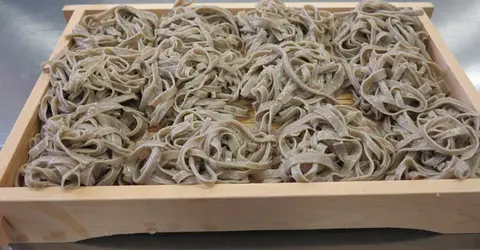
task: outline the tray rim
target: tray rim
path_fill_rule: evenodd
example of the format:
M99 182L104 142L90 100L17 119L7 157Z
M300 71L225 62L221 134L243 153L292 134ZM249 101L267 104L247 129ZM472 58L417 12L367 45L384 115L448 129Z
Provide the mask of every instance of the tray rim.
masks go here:
M34 189L26 187L1 187L0 202L38 202L59 201L57 202L106 201L121 200L125 201L142 200L171 200L194 199L211 199L276 198L299 197L319 197L378 196L420 195L429 194L439 195L470 193L480 193L480 179L454 180L427 180L421 181L415 180L393 181L338 182L294 183L281 183L217 184L212 187L201 185L149 185L127 186L103 186L72 188L52 187Z

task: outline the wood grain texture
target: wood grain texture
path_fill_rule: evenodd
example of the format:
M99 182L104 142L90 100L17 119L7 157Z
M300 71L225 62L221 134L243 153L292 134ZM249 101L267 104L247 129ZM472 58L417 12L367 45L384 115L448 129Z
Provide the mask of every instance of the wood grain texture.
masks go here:
M42 72L16 121L0 153L0 187L12 186L17 170L28 160L29 141L39 130L38 108L43 97L49 85L49 74ZM51 59L66 46L68 41L65 37L67 34L71 33L73 29L80 20L84 13L84 9L78 8L73 14L55 47L50 57Z
M5 250L9 249L9 244L13 235L13 230L10 224L5 218L4 216L0 216L0 248L1 250Z
M421 229L444 233L480 233L480 214L476 211L480 204L480 179L464 180L354 182L301 184L297 183L271 184L223 184L209 188L202 186L161 186L85 187L76 189L48 188L37 190L11 187L16 170L27 161L28 141L38 130L37 108L48 86L48 75L42 74L34 88L5 145L0 157L0 212L13 226L13 242L66 242L107 235L149 232L215 231L282 229L367 228L383 228L387 227ZM465 74L429 20L433 6L425 3L395 3L400 5L426 9L426 13L421 20L430 36L429 51L436 62L446 70L446 82L452 89L455 97L469 102L478 109L480 100ZM65 6L64 15L69 21L62 37L54 50L54 55L68 43L63 36L69 33L84 14L102 11L114 5ZM316 6L332 11L341 11L353 8L356 3L310 3ZM163 13L171 8L171 4L132 5L140 9ZM254 8L254 3L233 3L229 4L214 4L235 10ZM350 95L341 95L336 98L345 102L351 101ZM305 3L289 3L290 6L301 6Z
M254 128L255 126L255 112L252 105L252 100L240 100L238 103L248 108L248 117L236 117L235 119L250 128ZM340 105L351 105L354 103L352 94L341 94L343 95L335 96L335 98ZM280 128L281 124L274 123L273 122L272 127L274 130L278 130ZM158 131L158 128L153 130L153 131ZM150 129L149 129L150 133L152 130Z
M166 232L225 231L251 230L353 228L406 228L426 230L444 233L467 233L480 232L480 214L476 211L480 204L480 179L463 181L451 180L430 181L352 182L302 184L298 183L270 184L222 184L209 188L198 186L152 186L122 187L90 187L65 191L60 188L49 188L35 191L27 188L6 188L0 195L0 205L4 214L15 227L13 242L65 242L115 234Z

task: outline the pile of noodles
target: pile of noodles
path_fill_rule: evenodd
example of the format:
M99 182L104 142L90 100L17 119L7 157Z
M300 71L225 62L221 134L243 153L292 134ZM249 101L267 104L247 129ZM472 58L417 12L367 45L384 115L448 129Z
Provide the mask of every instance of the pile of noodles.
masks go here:
M426 50L428 39L418 18L422 10L400 9L382 1L363 1L352 11L332 13L307 5L301 8L290 8L278 0L261 0L254 9L233 14L225 9L213 6L195 6L178 1L169 13L162 16L125 6L115 7L102 13L85 16L70 36L72 43L53 59L43 65L43 70L50 74L50 86L39 107L39 117L42 123L41 131L32 140L28 163L19 171L15 185L33 187L152 184L196 184L270 182L297 182L469 178L480 177L480 114L469 106L449 97L442 70L432 60ZM250 128L235 119L249 117L249 108L254 110L254 127ZM353 95L353 105L342 105L337 97L347 94Z

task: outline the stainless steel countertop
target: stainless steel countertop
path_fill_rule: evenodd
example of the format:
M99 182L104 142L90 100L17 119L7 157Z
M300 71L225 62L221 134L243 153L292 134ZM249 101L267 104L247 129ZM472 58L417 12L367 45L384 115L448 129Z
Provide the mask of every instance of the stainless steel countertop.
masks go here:
M392 229L370 230L328 230L269 232L208 233L202 234L170 234L119 236L90 240L79 243L65 244L46 244L14 245L12 249L170 249L174 248L185 249L223 249L227 248L246 249L342 249L346 248L367 249L480 249L480 235L475 234L465 235L440 235L417 231ZM121 3L133 3L135 0L82 0L0 0L0 146L4 142L40 73L40 64L48 59L65 25L61 9L66 4ZM435 6L434 14L432 19L437 28L477 89L480 90L480 49L477 49L480 34L480 0L464 0L460 1L440 0L432 0ZM164 3L173 1L157 0L141 0L142 3ZM195 2L238 2L231 0L205 0Z

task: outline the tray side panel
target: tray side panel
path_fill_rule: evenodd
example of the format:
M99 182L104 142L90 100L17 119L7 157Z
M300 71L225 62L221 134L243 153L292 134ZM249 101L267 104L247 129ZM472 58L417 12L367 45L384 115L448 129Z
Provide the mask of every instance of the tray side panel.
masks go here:
M365 228L404 228L426 230L443 233L480 233L480 214L476 211L480 204L480 193L434 194L337 196L276 197L195 199L118 200L88 201L38 201L1 203L2 212L13 226L14 232L12 242L68 242L97 237L118 234L170 232L234 231L251 230Z
M13 186L13 182L18 169L27 162L28 158L29 144L30 139L39 131L40 126L38 116L38 108L45 93L49 85L49 73L42 72L15 123L0 153L0 187L6 187ZM68 41L65 36L70 33L80 20L84 13L84 9L78 8L73 13L70 20L65 28L50 57L51 59L62 50L67 45Z
M474 86L453 54L450 50L430 19L427 15L424 15L419 17L424 27L430 38L427 50L435 63L436 62L445 72L445 80L450 88L452 97L465 102L480 111L480 96Z

